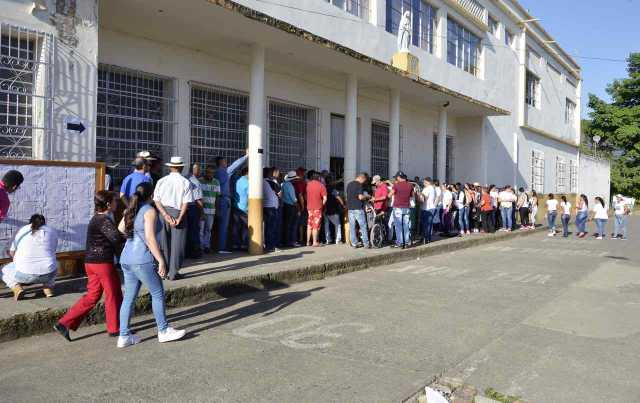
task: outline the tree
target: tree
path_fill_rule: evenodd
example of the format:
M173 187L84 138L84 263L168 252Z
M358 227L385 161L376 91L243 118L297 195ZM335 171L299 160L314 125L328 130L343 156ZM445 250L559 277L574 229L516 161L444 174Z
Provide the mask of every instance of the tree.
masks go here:
M591 93L589 97L589 106L592 110L590 113L591 123L585 131L590 138L597 135L602 139L598 148L612 153L613 157L612 166L612 189L614 193L621 193L640 199L640 53L631 53L628 59L628 78L614 80L606 89L613 102L607 103Z

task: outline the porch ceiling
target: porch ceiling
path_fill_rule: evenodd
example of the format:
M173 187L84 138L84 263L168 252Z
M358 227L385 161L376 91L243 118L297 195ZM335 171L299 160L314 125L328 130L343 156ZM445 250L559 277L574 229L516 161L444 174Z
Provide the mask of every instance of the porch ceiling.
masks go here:
M100 2L100 24L103 28L191 49L246 65L250 64L250 46L255 43L263 44L267 50L267 70L310 77L326 85L331 84L338 89L344 89L344 75L353 72L358 76L360 87L384 97L390 88L399 89L403 103L411 103L413 108L423 106L430 109L438 108L446 102L450 102L449 113L454 116L484 116L509 115L507 111L444 88L425 80L413 78L383 62L368 57L280 21L227 0L111 0Z

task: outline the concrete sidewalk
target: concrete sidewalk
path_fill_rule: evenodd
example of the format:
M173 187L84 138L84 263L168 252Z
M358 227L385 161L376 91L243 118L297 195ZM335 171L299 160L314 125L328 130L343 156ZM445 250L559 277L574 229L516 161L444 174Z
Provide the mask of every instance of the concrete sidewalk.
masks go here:
M250 256L246 254L210 255L204 258L188 261L182 272L184 279L165 283L167 307L188 306L202 302L226 298L249 292L279 289L298 282L325 278L377 266L386 265L448 252L534 233L537 231L517 231L512 233L478 234L439 240L429 245L402 250L388 248L376 249L354 249L344 245L335 245L320 247L306 247L289 249L273 254L258 256ZM54 323L85 292L86 279L59 280L54 298L46 299L37 288L27 289L25 299L15 303L10 290L6 288L0 289L0 342L28 336L50 332ZM136 315L152 312L148 291L143 290L136 303ZM87 318L87 324L95 324L104 322L104 310L101 303Z

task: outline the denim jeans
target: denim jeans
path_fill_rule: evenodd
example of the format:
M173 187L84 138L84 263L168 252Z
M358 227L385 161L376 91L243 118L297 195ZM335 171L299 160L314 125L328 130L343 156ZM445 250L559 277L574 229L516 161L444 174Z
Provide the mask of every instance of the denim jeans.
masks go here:
M622 235L623 238L627 238L627 233L628 215L615 215L614 228L614 235Z
M213 225L215 216L210 214L203 214L203 220L199 221L200 231L199 229L200 235L200 242L203 249L211 249L211 238L213 229Z
M230 197L222 196L217 199L217 203L216 214L218 218L219 225L218 226L219 233L218 234L218 250L226 250L227 244L227 238L229 234L229 225L231 213Z
M434 219L436 214L437 209L430 209L428 210L421 210L421 214L422 234L426 242L431 242L432 238L433 226Z
M511 230L512 228L513 221L512 220L513 207L501 207L500 210L501 212L502 228L506 230Z
M233 208L233 244L234 248L239 249L248 249L248 215L243 210Z
M263 208L264 220L265 249L268 251L274 250L277 245L278 239L277 235L280 229L278 223L278 212L277 208Z
M124 280L124 296L120 311L120 336L128 336L130 332L129 326L136 299L142 283L147 287L151 296L153 313L159 331L164 331L168 326L166 318L165 310L164 291L162 281L157 272L156 263L149 263L140 265L131 265L121 264Z
M595 219L596 226L597 230L597 234L602 237L606 236L605 235L605 228L607 221L607 219Z
M349 210L348 213L349 227L349 231L351 246L355 247L358 243L356 227L356 222L360 228L361 239L365 247L369 247L368 229L365 212L362 210Z
M567 237L569 233L569 229L570 215L568 214L563 214L561 217L562 224L563 228L563 236L566 237Z
M27 285L30 284L41 284L45 285L49 288L53 287L55 283L55 278L57 273L55 270L52 272L47 274L41 275L30 274L16 271L15 264L12 262L5 265L2 269L2 279L9 288L12 288L19 284Z
M410 208L393 208L393 214L394 224L396 236L396 246L402 246L409 245L411 240L410 235L411 224L410 217Z
M462 232L466 232L470 230L469 219L469 206L463 206L465 207L459 209L458 212L458 216L460 231Z
M556 211L552 211L547 214L548 224L550 231L555 231L556 225L557 212Z
M334 214L330 215L326 213L323 218L324 220L324 225L325 239L327 243L333 243L332 239L331 226L333 226L335 230L336 238L336 243L341 243L342 239L342 225L340 221L340 214Z
M576 216L575 221L578 233L586 233L586 224L588 216L588 212L578 212Z

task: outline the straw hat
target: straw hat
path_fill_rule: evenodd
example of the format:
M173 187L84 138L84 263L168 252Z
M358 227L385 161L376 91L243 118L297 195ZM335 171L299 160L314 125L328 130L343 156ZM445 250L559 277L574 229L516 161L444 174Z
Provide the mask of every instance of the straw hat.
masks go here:
M290 171L285 175L284 180L287 181L291 181L299 178L295 171Z
M165 163L166 166L171 167L183 167L185 164L183 158L179 156L172 156L169 162Z

